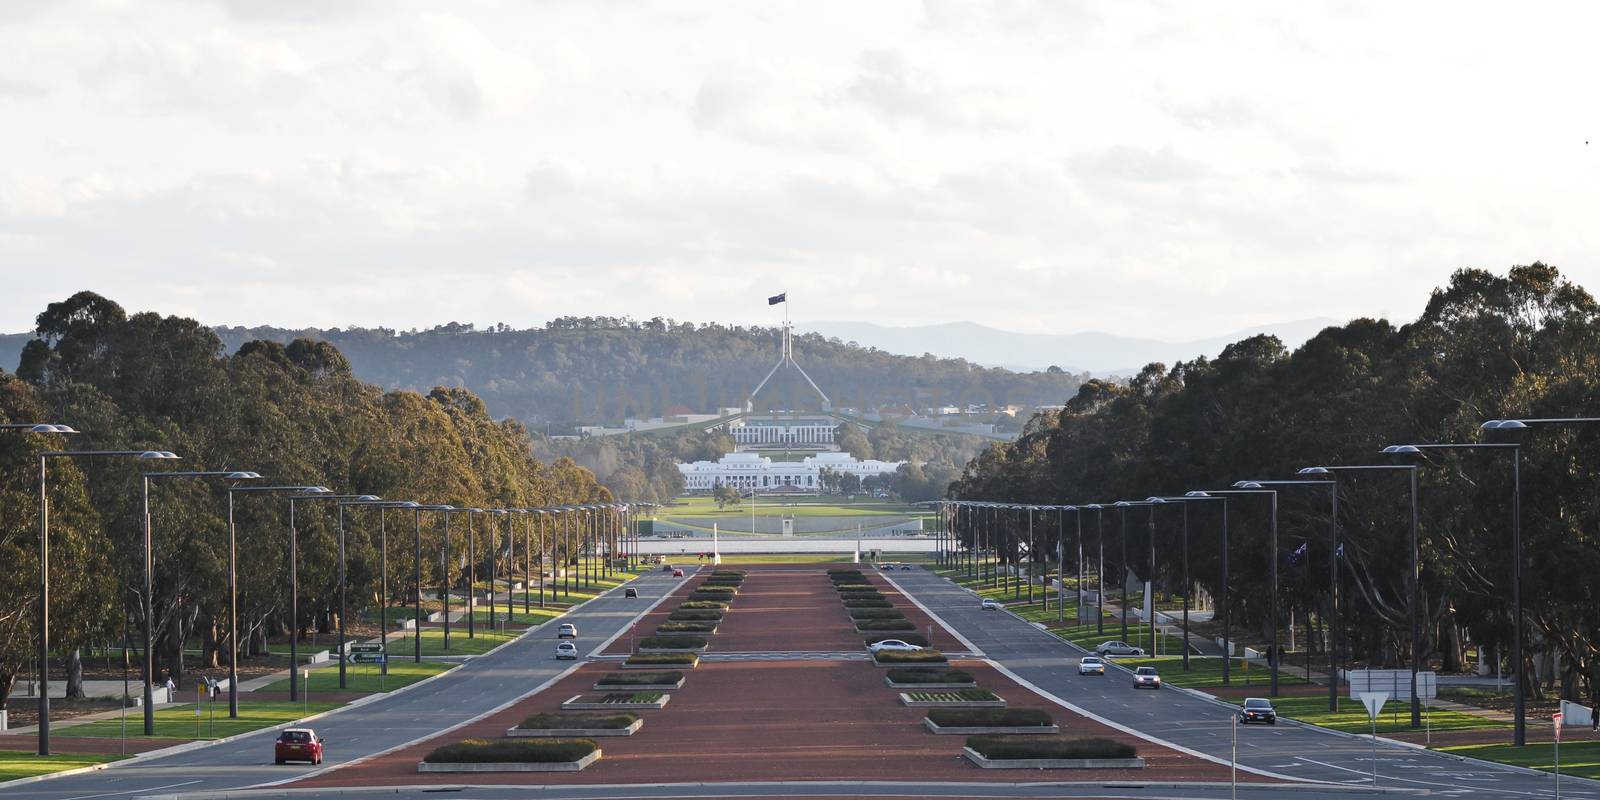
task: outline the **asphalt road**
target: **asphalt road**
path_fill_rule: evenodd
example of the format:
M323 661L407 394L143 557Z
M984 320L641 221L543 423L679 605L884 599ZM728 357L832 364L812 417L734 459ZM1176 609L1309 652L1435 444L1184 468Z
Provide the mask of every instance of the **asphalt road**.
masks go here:
M1171 688L1154 691L1133 689L1128 671L1109 669L1105 676L1078 676L1077 661L1084 651L1003 610L982 610L976 595L926 570L885 574L905 593L1004 669L1055 696L1109 722L1226 762L1232 753L1231 709ZM1374 757L1371 741L1281 722L1275 726L1240 726L1238 733L1239 765L1298 780L1371 787ZM1377 751L1378 787L1424 790L1443 796L1538 798L1555 796L1553 777L1465 761L1438 753L1380 744ZM1600 783L1563 778L1560 794L1573 798L1600 798Z
M337 710L310 723L329 743L323 767L272 764L275 729L267 729L239 738L183 752L109 767L103 770L56 778L6 789L4 797L78 800L180 793L213 792L285 781L390 749L471 720L528 693L582 662L554 661L555 626L566 621L578 625L581 656L623 629L685 580L655 571L627 584L638 588L639 599L625 599L620 588L593 600L489 654L466 661L462 666L408 690L391 694L359 706Z

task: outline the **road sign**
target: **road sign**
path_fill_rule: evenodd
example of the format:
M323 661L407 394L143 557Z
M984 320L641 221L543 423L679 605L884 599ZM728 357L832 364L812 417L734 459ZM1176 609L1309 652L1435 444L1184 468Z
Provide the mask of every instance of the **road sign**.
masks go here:
M1561 711L1552 714L1553 727L1555 739L1558 743L1561 739L1564 715Z
M1389 692L1379 691L1356 692L1357 698L1363 703L1369 715L1369 720L1375 720L1383 707L1390 697Z
M358 653L352 654L351 663L382 664L386 662L385 656L381 653Z
M1351 670L1347 674L1352 698L1359 697L1362 692L1386 691L1392 699L1406 702L1411 699L1411 670ZM1437 691L1436 673L1429 671L1419 671L1416 676L1416 684L1418 697L1423 700L1435 699Z
M382 643L374 642L368 643L353 643L348 646L349 650L352 654L365 653L379 653L383 652L384 648Z

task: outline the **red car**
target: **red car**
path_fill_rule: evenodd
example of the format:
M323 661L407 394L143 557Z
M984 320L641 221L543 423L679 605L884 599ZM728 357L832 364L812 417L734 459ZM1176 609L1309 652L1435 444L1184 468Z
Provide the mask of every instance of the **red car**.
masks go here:
M682 569L675 569L672 573L672 577L684 577L684 573Z
M304 761L318 766L323 762L325 740L317 736L313 729L293 728L282 731L275 743L274 752L275 763L281 765L289 761Z

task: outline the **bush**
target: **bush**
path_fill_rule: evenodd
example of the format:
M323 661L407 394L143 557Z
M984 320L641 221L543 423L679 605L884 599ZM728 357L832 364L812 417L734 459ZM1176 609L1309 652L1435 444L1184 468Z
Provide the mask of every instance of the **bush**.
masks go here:
M943 689L923 690L908 692L907 695L911 700L920 701L936 700L943 701L989 702L1001 699L990 690L979 688L962 688L960 689Z
M584 698L586 701L610 704L629 703L652 703L658 701L664 696L664 692L658 691L642 691L638 692L609 692L596 699Z
M424 757L424 761L431 763L544 763L576 761L594 752L599 747L592 739L536 739L470 739L437 748Z
M888 609L894 607L892 602L884 599L855 599L847 598L843 601L846 608L879 609Z
M719 610L705 609L707 610L693 609L686 610L680 609L669 614L668 619L677 622L720 622L724 617L723 612Z
M694 588L693 593L717 594L724 595L730 599L736 592L735 588L730 586L722 586L702 584Z
M660 634L705 633L712 633L716 630L717 624L713 622L694 621L682 622L675 621L664 623L657 627L655 633Z
M902 663L906 664L929 663L948 663L948 658L938 650L924 649L916 651L884 651L875 654L876 660L881 663Z
M924 635L913 633L884 633L882 634L873 634L864 636L864 645L870 645L888 639L896 639L917 646L926 648L932 645Z
M844 584L836 584L835 587L841 594L850 593L877 592L876 588L866 583L848 583Z
M628 657L624 663L628 665L640 666L645 665L658 666L691 665L695 663L697 656L692 653L636 653Z
M711 586L727 586L735 588L741 586L744 579L741 577L713 576L709 577L702 583L702 587Z
M856 620L856 627L858 632L879 631L899 632L904 631L908 632L916 630L915 624L905 618L896 620Z
M896 609L868 608L850 608L846 610L852 618L857 620L878 619L905 619L904 614Z
M627 728L639 719L639 715L629 712L610 714L588 713L566 713L544 712L527 717L517 727L528 730L555 729L601 729L610 730Z
M611 672L603 676L597 681L597 685L623 687L662 684L673 684L684 678L684 673L677 671L641 672Z
M958 670L911 669L889 669L886 674L889 680L896 683L908 684L919 683L966 683L975 681L970 673Z
M725 593L701 591L695 591L688 595L687 601L720 601L725 605L730 601L732 597L731 593Z
M974 736L967 739L966 745L987 758L996 759L1074 759L1097 758L1132 758L1137 756L1137 749L1132 744L1101 738L1062 739L1056 736Z
M844 592L840 594L841 601L858 600L878 600L885 599L883 594L876 591L857 591L853 592Z
M672 635L664 636L650 636L639 640L639 647L650 649L697 649L706 645L707 641L704 637Z
M1013 727L1050 726L1053 720L1047 712L1035 709L993 708L977 708L973 709L928 709L927 718L941 727Z
M829 577L834 579L845 576L852 576L858 578L862 577L862 573L859 569L841 568L833 568L826 570Z
M729 606L729 602L718 600L692 600L681 603L678 608L681 610L700 610L705 609L720 610L725 609Z
M743 570L717 569L712 572L712 577L736 577L741 579L747 575L747 572Z

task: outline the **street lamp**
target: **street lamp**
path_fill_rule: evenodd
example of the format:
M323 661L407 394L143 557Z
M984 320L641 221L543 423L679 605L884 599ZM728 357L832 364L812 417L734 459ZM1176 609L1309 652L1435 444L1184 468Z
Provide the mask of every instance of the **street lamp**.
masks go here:
M296 522L296 502L301 501L329 500L334 501L351 500L375 501L381 499L373 495L345 494L335 494L323 487L322 491L289 495L290 554L290 625L291 629L290 644L290 701L298 699L300 688L298 684L299 671L297 646L299 625L298 612L298 569L297 558L298 540ZM343 575L342 522L340 528L341 539L340 552L341 588ZM344 668L341 651L341 678Z
M1338 602L1338 573L1337 566L1339 541L1338 532L1338 482L1331 479L1302 479L1298 480L1262 480L1247 482L1253 486L1326 486L1330 493L1329 536L1330 582L1329 586L1332 620L1329 653L1329 711L1338 711L1338 639L1342 626ZM1311 681L1310 626L1308 615L1306 622L1306 681ZM1314 467L1299 470L1297 474L1313 476L1328 474ZM1278 555L1275 548L1274 559Z
M348 506L362 506L375 507L380 510L380 543L381 579L379 596L381 644L383 659L381 674L387 675L388 638L387 621L387 583L386 510L390 508L416 508L419 504L413 501L388 501L376 499L355 499L338 503L339 516L338 529L339 576L338 587L339 621L338 627L339 685L341 690L347 689L346 614L346 585L347 581L344 510Z
M228 487L230 569L229 574L230 616L230 631L229 710L230 718L238 718L238 676L237 672L238 646L237 592L237 531L234 515L235 494L242 492L309 494L326 493L332 491L324 487L307 485L271 486L234 486ZM291 674L297 667L291 665Z
M422 602L424 591L421 566L423 561L421 530L421 516L424 511L444 512L444 526L448 532L448 512L453 511L455 506L445 504L418 505L414 510L415 535L414 542L414 582L415 586L414 609L414 663L421 663L421 635L423 619Z
M1149 501L1176 502L1181 504L1182 512L1182 574L1183 596L1182 623L1183 629L1182 666L1185 671L1190 670L1189 657L1189 620L1190 594L1192 587L1189 570L1189 502L1204 501L1210 498L1185 496L1183 497L1151 497ZM1227 660L1226 653L1223 660Z
M1091 509L1096 512L1097 554L1096 582L1097 586L1097 612L1096 623L1097 635L1104 635L1104 540L1103 517L1104 505L1096 503L1091 503L1082 507L1086 509Z
M38 629L38 658L40 677L38 744L38 754L42 756L50 755L50 731L48 677L49 635L49 522L47 486L47 461L53 458L128 457L144 460L178 460L178 456L168 451L148 450L82 450L78 451L46 451L39 454L40 569ZM9 429L43 433L65 433L64 426L51 425L48 431L38 430L42 426L30 425L24 428Z
M152 479L189 478L221 478L234 481L261 479L259 473L244 471L177 471L173 472L146 472L141 474L141 487L144 557L143 669L143 712L144 736L155 735L153 685L154 676L153 653L153 552L152 515L150 509L150 487ZM230 585L236 568L233 537L230 535ZM232 531L232 491L228 492L230 531ZM236 635L236 619L230 619L230 638ZM230 689L236 671L230 661Z
M1269 559L1270 589L1269 616L1271 621L1272 644L1269 650L1270 696L1279 696L1278 617L1278 571L1277 566L1278 554L1278 490L1261 488L1258 484L1245 481L1235 485L1241 488L1225 490L1209 490L1204 494L1211 495L1246 494L1266 494L1270 499L1270 529L1269 546L1272 554ZM1188 496L1195 496L1193 492Z
M1192 491L1184 493L1184 501L1221 502L1221 539L1220 558L1221 562L1220 601L1222 620L1224 657L1223 658L1222 684L1231 685L1230 672L1232 650L1229 587L1230 578L1229 551L1228 498L1215 496L1205 491Z

